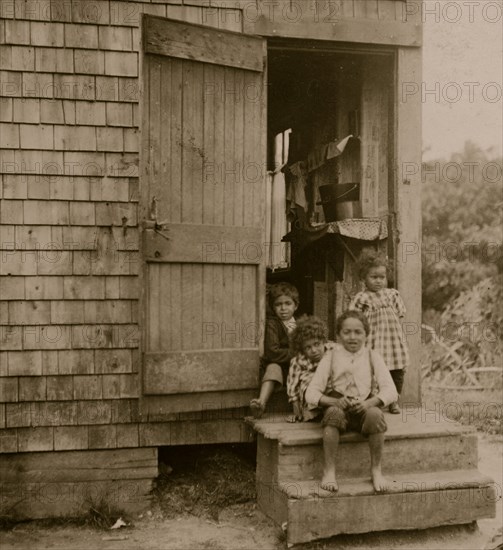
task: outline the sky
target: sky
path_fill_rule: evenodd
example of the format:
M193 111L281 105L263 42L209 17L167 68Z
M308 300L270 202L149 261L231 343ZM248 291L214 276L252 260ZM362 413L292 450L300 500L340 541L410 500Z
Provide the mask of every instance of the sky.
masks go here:
M423 107L423 141L424 161L436 158L449 158L452 152L461 151L465 141L470 140L487 150L490 158L502 156L503 114L502 85L503 77L503 0L486 0L470 1L464 0L446 1L426 0L422 4L424 29L423 42L423 72L421 88Z

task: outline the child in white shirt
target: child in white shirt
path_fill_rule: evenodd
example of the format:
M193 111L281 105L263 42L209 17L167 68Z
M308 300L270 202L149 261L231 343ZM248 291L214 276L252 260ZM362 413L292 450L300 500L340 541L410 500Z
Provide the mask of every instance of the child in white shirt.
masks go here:
M385 432L387 427L381 407L386 406L398 399L396 389L388 369L379 353L364 346L369 332L369 325L362 313L354 310L347 310L337 319L336 328L339 344L325 354L318 367L305 393L306 400L310 405L324 408L323 421L324 472L321 482L321 488L334 492L338 490L336 475L336 458L340 433L351 430L359 432L368 437L370 450L372 483L376 492L387 491L388 483L382 474L381 459Z

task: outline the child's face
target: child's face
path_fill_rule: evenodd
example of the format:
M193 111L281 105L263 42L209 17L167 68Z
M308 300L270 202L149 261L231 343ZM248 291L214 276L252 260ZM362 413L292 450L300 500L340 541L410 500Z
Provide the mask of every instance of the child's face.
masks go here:
M340 341L344 348L351 353L357 353L365 343L366 339L366 334L365 329L361 321L353 317L349 317L343 321L340 331L338 335Z
M366 288L372 292L376 292L382 289L387 287L387 281L386 266L371 267L364 280Z
M314 339L309 339L304 342L302 347L304 355L311 361L314 363L316 363L320 361L324 354L325 350L324 342L316 338L312 338Z
M274 301L273 308L275 314L280 320L285 321L290 320L293 316L297 308L297 306L293 299L285 295L280 296Z

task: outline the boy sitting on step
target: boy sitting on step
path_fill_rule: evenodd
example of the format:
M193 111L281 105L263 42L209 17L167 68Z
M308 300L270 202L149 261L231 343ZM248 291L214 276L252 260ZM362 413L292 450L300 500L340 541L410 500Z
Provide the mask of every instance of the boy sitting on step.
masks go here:
M278 283L271 286L269 293L269 302L273 314L267 316L265 330L264 354L261 361L261 367L262 379L259 397L250 401L250 408L254 418L260 418L264 412L267 404L274 391L278 391L285 383L292 354L290 348L289 336L297 326L294 314L299 304L299 295L297 289L289 283Z
M332 349L334 345L332 342L327 342L327 329L325 323L316 316L303 316L297 321L297 325L290 338L292 351L296 354L291 361L287 381L287 392L289 400L293 407L293 414L287 417L287 422L305 421L314 420L322 411L318 408L307 404L305 400L305 392L314 374L319 363L327 349Z
M369 325L362 313L354 310L347 310L336 320L336 330L338 343L324 355L306 391L305 397L309 404L324 408L322 424L323 430L324 468L321 487L326 490L336 492L338 488L336 477L336 459L340 434L350 430L359 432L368 438L370 451L372 483L376 492L387 491L388 483L381 472L381 459L384 442L384 437L387 427L381 407L386 406L398 399L396 389L388 369L379 353L366 347L365 343L369 332Z

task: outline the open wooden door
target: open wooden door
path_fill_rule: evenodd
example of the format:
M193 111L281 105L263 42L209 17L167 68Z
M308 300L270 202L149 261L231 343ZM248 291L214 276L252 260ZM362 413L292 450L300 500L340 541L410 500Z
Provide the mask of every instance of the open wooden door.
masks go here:
M171 413L245 406L258 387L259 350L264 316L265 273L263 246L266 151L265 41L261 38L163 18L144 16L143 20L141 201L142 233L141 255L143 264L141 276L142 374L142 411L150 414Z

